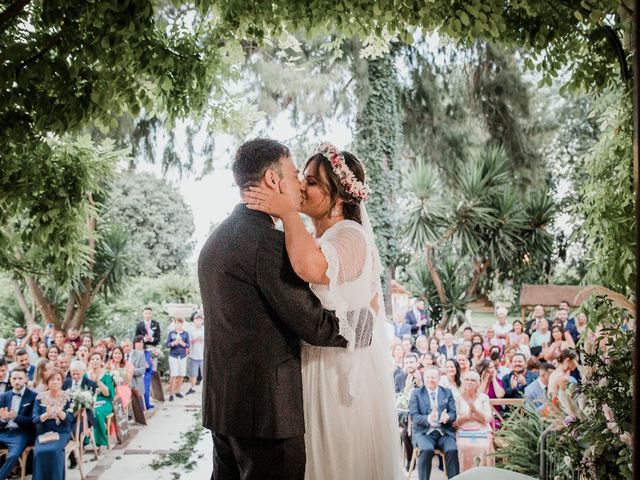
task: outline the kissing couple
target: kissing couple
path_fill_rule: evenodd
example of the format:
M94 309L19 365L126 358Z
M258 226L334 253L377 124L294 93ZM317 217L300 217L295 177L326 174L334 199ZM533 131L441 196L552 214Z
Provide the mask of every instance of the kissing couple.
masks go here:
M198 259L198 274L206 325L202 424L212 432L214 449L212 479L219 480L365 480L391 480L403 478L390 362L387 357L390 338L385 327L385 312L380 279L382 268L365 204L370 194L362 162L352 154L325 143L305 163L301 173L286 146L274 140L260 138L243 143L236 152L232 169L242 200L206 241ZM306 215L313 225L313 234L309 233L299 213ZM276 218L282 221L284 233L275 227Z

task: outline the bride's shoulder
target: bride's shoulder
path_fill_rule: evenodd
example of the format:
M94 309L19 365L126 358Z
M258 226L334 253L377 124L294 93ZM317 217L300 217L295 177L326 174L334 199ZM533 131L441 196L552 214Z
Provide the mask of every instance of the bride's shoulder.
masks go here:
M334 235L340 232L356 232L360 233L364 235L364 229L361 224L355 221L347 219L345 219L338 222L325 232L325 234L332 234Z

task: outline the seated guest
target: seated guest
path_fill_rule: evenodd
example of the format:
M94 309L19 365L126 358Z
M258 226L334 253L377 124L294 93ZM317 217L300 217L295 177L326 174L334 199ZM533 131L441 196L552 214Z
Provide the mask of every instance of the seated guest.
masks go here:
M89 352L93 347L93 339L91 335L89 334L85 334L81 336L81 344L89 349Z
M504 350L504 346L500 340L496 336L495 331L491 326L487 330L486 335L483 346L486 350L490 350L494 347L498 347L502 353Z
M427 337L423 335L419 335L416 339L415 344L415 352L419 357L428 353L429 348L428 344Z
M1 357L0 362L0 394L4 393L11 388L10 385L8 365L5 359Z
M473 330L470 326L466 326L463 330L463 335L456 342L455 340L455 344L459 346L461 345L465 345L465 342L469 342L471 344L468 346L472 345Z
M430 479L432 458L436 449L444 453L447 477L451 478L459 474L458 453L453 425L456 420L456 405L451 391L438 385L440 377L439 369L435 367L426 367L424 374L424 387L415 389L412 393L410 401L410 416L412 423L412 437L414 446L419 450L418 462L418 476L420 480L426 480Z
M512 371L508 366L504 365L504 363L500 347L496 346L491 348L489 358L493 364L493 365L496 370L497 375L502 381L506 375Z
M0 479L6 479L9 475L27 446L34 441L34 430L32 420L32 415L36 394L26 387L27 381L26 372L20 368L16 368L12 371L10 380L13 388L0 395L0 446L8 450L4 464L0 468Z
M428 341L428 349L429 353L433 356L435 364L440 368L444 368L444 366L446 359L444 355L440 352L440 348L438 340L434 337L430 337Z
M50 362L46 359L42 359L38 361L35 372L33 381L32 388L37 393L39 393L46 390L47 388L45 380L47 368L47 364Z
M64 332L58 330L54 332L53 339L53 345L55 345L58 349L61 353L64 349L65 341L65 337Z
M542 354L547 362L553 362L557 361L563 351L570 348L575 348L571 335L567 332L564 329L561 325L554 325L551 330L551 341L547 347L542 349Z
M403 368L404 349L401 343L396 338L396 343L393 343L391 347L391 362L393 369L394 375Z
M576 318L575 329L571 332L574 344L577 344L578 340L582 337L585 332L588 332L587 327L587 315L583 312L579 312Z
M87 374L88 379L96 383L97 389L97 393L94 412L96 419L96 423L94 427L94 433L96 444L99 448L108 445L108 433L106 429L106 417L113 412L112 402L115 396L115 388L112 377L103 367L102 354L98 352L94 352L89 359L89 368Z
M529 344L531 355L539 358L543 358L542 351L544 346L548 345L551 340L551 333L549 328L549 324L546 319L542 319L545 321L541 321L531 335Z
M484 358L478 363L476 370L480 376L480 382L479 391L482 393L487 395L489 399L503 398L505 395L505 390L504 390L502 381L498 376L492 360Z
M95 391L97 387L96 383L89 379L85 373L85 366L83 362L76 360L71 363L70 370L70 377L64 380L62 387L63 390L86 389L96 392Z
M63 353L71 360L76 358L76 351L75 344L71 343L65 343L63 347Z
M402 345L405 352L405 355L413 352L413 347L412 340L410 335L405 335L402 339Z
M38 349L38 345L43 339L41 336L41 327L35 325L30 328L28 333L27 340L23 346L23 347L29 356L29 360L31 364L36 364L39 359Z
M537 358L533 357L527 361L527 370L536 374L540 373L539 372L540 367L541 363Z
M69 357L63 352L58 355L58 358L56 362L56 367L60 370L61 370L63 374L65 379L71 378L70 377L69 367L71 362Z
M75 360L71 363L70 370L70 376L64 380L62 387L63 391L70 391L78 389L84 390L88 390L95 393L97 387L94 381L89 380L85 373L85 364L79 360ZM93 427L95 424L95 416L93 410L87 409L86 412L87 423L89 427ZM77 464L77 460L74 453L70 454L70 468L74 468Z
M564 389L569 382L574 383L575 379L571 376L571 372L577 368L578 362L578 355L574 350L567 349L563 350L558 358L558 363L556 369L550 374L548 382L548 396L552 399L556 397L559 390Z
M482 343L476 343L472 345L470 351L470 365L472 369L476 369L478 364L484 357L484 349Z
M445 375L441 377L439 384L443 387L449 389L455 397L459 392L461 385L461 380L460 367L456 359L450 359L446 361L444 371Z
M530 358L529 340L529 336L524 332L523 323L519 320L515 320L512 324L512 331L507 334L506 341L506 346L517 346L519 351L525 355L525 357Z
M80 333L78 329L74 327L69 327L67 331L67 336L65 340L65 343L69 343L73 344L76 350L80 347L82 341L80 337Z
M497 371L492 360L485 358L477 366L476 370L480 376L480 381L479 392L487 395L490 400L493 399L504 398L505 392L501 378L499 378ZM501 426L500 418L492 418L492 426L497 429ZM504 408L501 406L495 406L493 408L500 414L504 413Z
M512 331L512 325L506 322L508 311L505 307L499 307L496 312L496 316L497 320L492 327L500 346L504 347L506 343L507 334Z
M488 396L479 391L480 377L476 371L471 370L463 378L461 392L456 398L456 406L457 418L455 424L458 428L457 435L457 444L461 473L474 467L474 458L479 457L481 461L480 466L493 466L495 462L489 455L493 452L493 437L491 423L493 416Z
M545 314L544 309L541 305L537 305L534 307L533 318L526 323L525 332L531 337L535 331L539 329L540 326L544 321L547 325L546 331L550 331L551 327L551 322L545 318Z
M12 369L11 365L15 360L15 355L18 348L17 344L15 340L9 340L5 345L3 351L3 358L7 363L10 371Z
M76 351L76 353L75 358L80 361L84 363L88 366L89 361L90 353L89 349L84 345L81 345ZM96 351L98 351L102 356L104 361L105 356L102 349L97 348L96 346Z
M19 326L15 328L14 333L15 338L14 338L17 347L22 348L27 345L27 334L24 327Z
M457 348L455 357L460 367L460 373L462 378L466 372L470 370L469 352L469 348L465 346L461 346Z
M108 363L108 368L114 379L116 396L117 395L122 402L123 408L126 412L131 402L131 396L132 396L130 384L133 377L134 369L132 364L124 359L124 352L121 346L115 346L111 353L111 358Z
M547 398L546 392L550 375L555 369L554 365L547 362L545 362L540 365L538 378L526 387L524 393L524 398L527 400L532 402L539 411L543 408L546 402Z
M449 331L444 334L443 340L444 344L440 348L440 353L445 356L446 359L455 358L456 353L457 351L457 347L454 343L454 337Z
M26 372L27 376L28 382L32 382L34 378L35 372L35 367L30 363L29 356L28 352L24 349L18 349L16 352L16 360L15 362L16 368L21 368Z
M535 380L536 375L526 370L526 359L522 353L515 353L512 358L511 365L513 370L503 378L503 383L505 391L505 398L522 398L524 394L524 389Z
M54 345L50 347L49 348L47 352L46 358L51 361L56 362L59 355L61 353L59 349Z
M418 370L418 358L416 354L410 353L404 357L403 369L394 376L395 391L398 393L404 390L409 390L420 385L421 379Z
M73 414L67 412L69 405L68 397L62 389L63 376L59 369L55 368L46 374L46 390L38 394L33 411L33 422L36 426L38 435L34 447L33 480L61 480L65 478L65 447L71 436L74 419ZM50 440L43 444L42 434L57 433L57 439Z

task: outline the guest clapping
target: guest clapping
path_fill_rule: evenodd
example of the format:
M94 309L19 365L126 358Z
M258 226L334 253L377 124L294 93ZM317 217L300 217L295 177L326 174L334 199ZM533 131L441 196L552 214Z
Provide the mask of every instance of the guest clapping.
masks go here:
M491 425L492 411L487 394L479 392L480 380L479 374L474 371L470 371L463 376L461 394L456 398L457 418L455 423L458 428L457 437L458 452L461 471L466 471L474 466L474 458L479 457L483 466L494 466L493 458L486 456L493 452L493 437Z
M63 380L62 373L56 368L48 372L46 380L47 389L37 396L33 410L33 422L37 427L38 436L34 448L34 455L33 480L61 480L65 478L65 447L70 438L73 422L73 415L67 412L69 405L67 396L62 389ZM48 436L46 443L44 441L46 436Z
M89 370L86 375L91 381L96 383L97 387L97 393L95 405L95 411L96 423L94 427L94 434L96 443L99 447L108 445L108 433L106 429L106 417L113 412L112 402L115 395L115 387L111 375L103 368L102 355L95 351L90 357L89 362Z

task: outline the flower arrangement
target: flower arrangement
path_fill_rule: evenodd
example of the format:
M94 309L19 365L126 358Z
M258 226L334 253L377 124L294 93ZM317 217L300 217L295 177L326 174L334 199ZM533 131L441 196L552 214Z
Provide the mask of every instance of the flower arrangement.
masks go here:
M407 391L407 389L404 389L397 393L396 394L396 409L398 414L398 418L399 424L404 425L408 421L409 411L409 406L411 390Z
M115 385L122 385L122 384L124 380L124 369L113 369L109 371L109 372L113 380Z
M84 388L77 388L70 391L69 396L70 406L68 412L72 413L76 413L82 409L93 409L95 402L95 394L91 390Z
M358 180L346 164L344 157L335 146L329 143L322 143L318 146L317 151L328 159L334 172L347 192L352 196L363 201L367 200L370 194L370 189L368 185Z
M601 328L595 341L589 340L579 343L577 348L583 359L582 383L558 395L558 404L562 421L556 435L550 437L548 447L554 458L559 459L569 468L558 471L557 477L570 479L577 468L585 480L594 480L604 478L633 478L631 467L631 453L632 437L631 433L632 397L631 379L634 332L626 327L627 313L614 307L607 301L598 300L593 318L597 319Z

